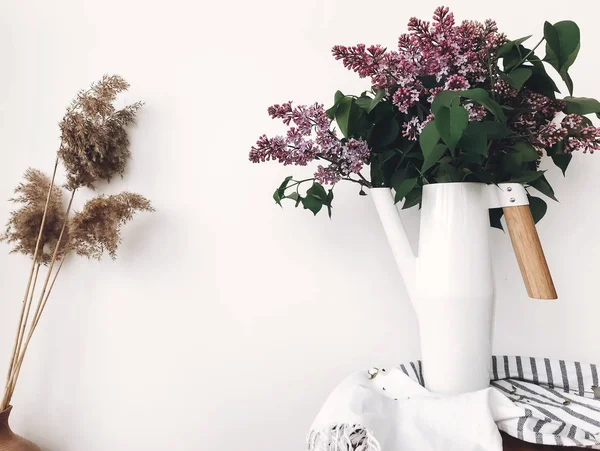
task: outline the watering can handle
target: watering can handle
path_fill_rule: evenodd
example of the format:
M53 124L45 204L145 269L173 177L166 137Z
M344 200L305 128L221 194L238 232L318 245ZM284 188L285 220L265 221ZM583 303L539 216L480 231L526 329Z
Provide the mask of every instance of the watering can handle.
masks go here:
M540 241L534 221L530 210L529 205L503 207L503 210L512 244L529 297L536 299L557 299L557 295L552 278Z
M517 260L529 297L543 300L557 299L557 295L532 215L530 210L527 192L521 183L501 183L497 185L488 185L490 190L490 208L502 207L507 224L509 233Z

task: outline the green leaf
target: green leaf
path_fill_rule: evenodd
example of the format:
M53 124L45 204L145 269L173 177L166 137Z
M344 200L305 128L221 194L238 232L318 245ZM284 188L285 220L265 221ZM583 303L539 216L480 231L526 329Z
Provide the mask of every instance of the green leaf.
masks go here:
M563 111L567 114L574 114L585 115L600 112L600 102L597 100L592 98L576 97L566 97L563 99L566 104L566 109Z
M544 35L547 45L547 51L550 50L550 54L547 61L560 71L568 68L573 62L574 58L579 50L580 46L580 30L576 23L571 21L562 21L552 25L547 22L544 25Z
M520 67L506 74L501 74L503 79L517 91L521 90L524 85L529 79L533 73L532 69L524 67Z
M292 180L293 176L287 176L280 185L275 191L273 195L273 198L277 204L281 206L281 200L286 197L285 195L285 191L290 180Z
M333 191L334 190L330 189L327 194L326 201L327 205L331 205L332 202L334 197Z
M355 100L350 97L345 97L338 102L337 109L335 113L335 119L338 126L342 134L347 137L349 136L349 131L350 117L352 106Z
M566 175L566 171L570 163L572 158L572 154L556 154L551 156L552 159L555 165L560 168L564 176Z
M304 208L310 210L315 215L321 210L323 206L323 202L318 198L313 196L308 196L304 198L303 197L302 202Z
M505 123L489 121L479 122L482 128L486 133L489 140L497 140L505 138L512 134L512 132Z
M336 92L334 96L334 105L326 111L326 114L328 118L333 119L335 118L335 114L337 110L339 102L345 97L343 93L342 92L338 90Z
M528 35L528 36L523 37L516 40L510 41L506 43L500 47L497 54L498 58L502 58L503 57L507 54L514 48L519 46L524 42L530 38L532 37L532 35Z
M467 128L469 121L468 111L464 108L460 106L454 106L450 107L443 106L439 110L435 117L435 125L442 139L450 149L452 151L453 151L461 138L465 129Z
M502 162L502 166L503 170L512 176L512 178L517 178L523 175L522 166L523 162L521 154L518 152L510 152L503 158Z
M513 144L512 148L519 153L522 162L529 162L536 161L540 158L535 148L528 143L523 141L520 141Z
M280 190L277 189L273 194L273 198L277 204L281 206L281 201L282 197L280 193Z
M571 96L573 91L573 83L568 70L574 62L580 50L580 31L578 25L571 21L562 21L553 25L547 22L544 25L544 37L546 40L546 57L543 59L555 68L567 85Z
M400 126L397 120L391 117L378 122L374 126L369 139L369 144L375 147L384 147L393 143L400 133Z
M458 91L440 91L436 96L432 104L431 109L435 116L439 111L443 107L450 107L454 105L457 105L461 95Z
M443 143L438 143L434 148L425 158L423 164L421 168L421 172L424 173L438 162L439 159L443 156L447 149L446 145L442 144Z
M320 184L316 182L314 182L312 186L307 190L307 196L312 196L317 198L323 201L323 202L327 201L327 193L324 187Z
M328 194L324 187L320 183L314 182L312 186L307 190L306 195L301 201L305 209L309 209L315 215L322 209L323 205L327 205L330 210L331 202L333 195L331 191Z
M541 177L529 183L529 185L548 197L556 201L558 201L553 190L551 186L543 174Z
M547 206L546 202L539 198L528 195L527 195L529 202L529 206L535 223L538 223L545 215L547 210Z
M472 175L479 181L485 183L494 183L495 177L494 179L494 175L487 172L474 172Z
M490 224L491 227L499 229L503 231L503 226L501 220L503 216L503 209L501 208L494 208L489 210Z
M356 99L347 95L339 101L335 113L335 120L342 134L347 138L358 135L359 136L365 133L368 123L365 112L356 103Z
M441 183L460 182L464 177L464 172L460 169L455 167L450 164L451 159L447 162L442 161L439 166L436 178L435 179L437 183Z
M556 97L554 93L560 92L553 79L548 74L542 62L536 62L537 66L531 67L532 75L526 83L526 86L532 90L553 99Z
M405 179L401 181L396 185L393 186L395 193L395 203L397 203L403 199L414 188L417 183L418 179L416 178L411 178L409 179Z
M503 63L504 71L508 72L516 66L520 64L526 54L526 49L521 45L513 46L509 51L504 54L503 59Z
M467 127L460 142L460 149L468 152L475 153L480 155L487 156L488 150L487 148L488 140L486 128L481 122L470 122Z
M412 207L421 203L422 195L422 186L417 186L406 195L404 203L401 209L407 209Z
M421 150L425 159L432 153L440 139L440 135L435 124L435 120L431 120L425 127L422 132L419 138L419 142Z
M558 70L559 70L561 65L559 57L560 53L560 38L557 31L552 24L547 21L544 24L544 38L546 42L546 55L544 60L550 64Z
M372 98L367 96L368 95L363 95L355 100L357 106L364 110L368 110L369 109L371 104Z
M570 95L572 95L574 91L574 84L569 74L565 72L564 75L561 71L561 75L567 86Z
M521 172L520 176L512 178L511 178L510 182L521 183L530 183L538 179L544 175L544 171L536 171L526 170Z
M332 203L334 196L333 191L331 188L327 194L326 201L324 204L327 206L328 210L328 215L330 219L332 215Z
M505 116L501 106L490 97L488 92L484 89L480 88L472 88L472 89L460 91L456 91L462 96L471 99L478 103L487 109L502 122L505 122Z
M281 184L280 183L279 189L283 189L287 188L287 184L288 185L290 180L292 180L293 176L287 176Z
M374 98L371 101L370 105L368 109L368 113L372 112L375 107L379 104L384 97L385 95L385 89L379 89L376 94Z

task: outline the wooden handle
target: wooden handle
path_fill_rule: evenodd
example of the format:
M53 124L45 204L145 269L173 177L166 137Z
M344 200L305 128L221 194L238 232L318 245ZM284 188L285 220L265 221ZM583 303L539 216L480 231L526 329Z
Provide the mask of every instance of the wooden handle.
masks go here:
M503 209L514 250L529 297L537 299L557 299L557 294L553 282L533 219L528 205L522 205L520 206L504 207Z

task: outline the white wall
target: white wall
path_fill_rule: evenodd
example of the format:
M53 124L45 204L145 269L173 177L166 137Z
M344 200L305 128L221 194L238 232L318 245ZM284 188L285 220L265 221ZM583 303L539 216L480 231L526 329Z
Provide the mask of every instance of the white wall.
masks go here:
M355 93L368 86L330 57L332 44L364 42L394 46L410 15L428 18L439 1L404 2L385 0L223 1L217 2L117 0L5 1L0 2L0 152L0 198L7 199L28 165L50 171L58 141L57 123L74 92L106 73L120 73L133 85L125 100L148 102L131 134L133 157L125 182L111 182L106 191L116 193L124 187L150 196L158 211L138 218L126 231L118 261L97 263L74 259L65 268L33 344L14 401L14 428L53 451L157 450L302 450L304 435L329 390L349 372L379 363L392 364L419 356L415 319L369 198L359 198L353 187L337 187L333 220L291 208L278 209L269 197L283 176L305 172L271 165L250 165L246 154L260 133L281 130L266 114L267 105L288 100L330 103L336 88ZM553 167L548 174L562 204L553 204L539 229L561 298L558 302L544 303L527 299L507 235L493 232L498 297L495 352L600 361L596 335L600 306L596 298L600 177L600 155L576 155L566 179ZM574 19L582 26L583 49L573 71L577 95L600 97L597 81L597 7L594 2L523 1L483 2L472 0L451 4L458 18L497 18L501 29L514 38L541 31L544 20ZM27 259L7 254L6 246L0 253L0 356L8 357L28 266ZM405 213L411 234L416 238L418 211ZM11 205L1 202L0 221L7 219ZM79 206L92 194L87 192L76 201Z

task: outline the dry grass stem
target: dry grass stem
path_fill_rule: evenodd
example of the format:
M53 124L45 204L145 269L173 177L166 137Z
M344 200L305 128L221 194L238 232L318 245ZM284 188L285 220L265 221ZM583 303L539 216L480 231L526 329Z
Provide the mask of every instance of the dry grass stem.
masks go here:
M14 356L13 366L16 363L17 359L20 354L23 342L25 332L26 328L29 323L29 318L34 296L38 278L41 265L42 264L38 264L36 268L32 286L26 308L25 316L22 322L21 329L19 334L17 350Z
M45 297L41 308L37 317L32 318L30 326L30 334L28 334L27 340L23 349L23 350L19 356L18 360L15 364L15 369L8 392L8 404L11 401L20 372L25 355L26 349L27 348L40 319L44 309L64 262L62 258L53 278Z
M48 210L51 203L54 191L54 185L58 164L58 157L55 162L53 173L48 189L38 234L32 258L32 265L29 276L24 297L15 339L11 356L11 358L6 380L7 387L12 377L12 373L14 369L14 365L16 361L17 351L20 333L23 323L23 318L35 268L38 253L42 239ZM0 407L0 411L4 410L8 407L7 396L8 393L6 389ZM26 191L22 193L23 198L29 195L32 199L37 198L37 193L27 193ZM16 190L19 194L19 188L23 188L22 184Z
M68 223L68 217L76 191L72 191L57 244L56 244L52 258L50 262L48 270L37 306L30 326L28 335L20 354L12 376L7 398L8 402L11 400L16 384L24 357L29 345L32 336L42 311L42 306L45 306L44 296L48 287L54 266L58 256L61 242ZM52 287L53 286L56 279L53 280ZM49 296L51 289L51 287L47 295Z

